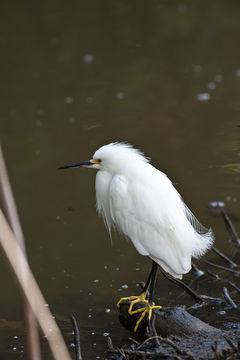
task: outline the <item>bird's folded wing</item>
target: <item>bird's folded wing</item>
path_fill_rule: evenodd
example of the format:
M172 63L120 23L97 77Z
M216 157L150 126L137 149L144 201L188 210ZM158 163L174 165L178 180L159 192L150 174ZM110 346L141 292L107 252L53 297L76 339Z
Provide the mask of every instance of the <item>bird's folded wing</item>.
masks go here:
M181 277L180 275L189 271L191 267L191 248L188 243L184 244L184 238L181 238L181 234L177 234L179 229L175 225L179 223L179 217L181 218L191 226L183 210L180 196L165 175L161 180L161 186L148 186L143 182L135 180L128 180L128 178L122 175L116 175L112 180L109 192L111 216L117 228L126 236L131 239L138 252L143 255L148 255L162 266L163 268L174 276Z

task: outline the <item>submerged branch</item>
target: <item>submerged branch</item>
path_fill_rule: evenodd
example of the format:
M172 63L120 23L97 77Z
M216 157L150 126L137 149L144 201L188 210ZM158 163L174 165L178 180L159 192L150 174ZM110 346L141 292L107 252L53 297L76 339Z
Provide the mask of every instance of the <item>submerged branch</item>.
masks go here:
M229 232L231 236L232 243L237 247L240 247L240 240L235 228L232 223L230 219L225 210L221 209L221 213L223 217L226 227Z
M228 281L228 284L234 288L239 294L240 292L240 288L231 281Z
M234 268L237 267L237 264L233 262L230 258L225 255L216 248L214 247L212 247L211 250L218 255L227 262Z
M223 287L223 292L224 298L225 298L229 305L231 305L232 308L237 309L237 305L236 304L232 299L230 296L228 291L226 287Z
M162 274L169 280L182 288L191 296L193 297L195 301L200 302L204 301L203 300L197 293L193 291L190 287L180 280L175 278L168 273L161 269Z
M206 272L211 276L215 278L215 280L221 280L221 279L218 274L213 273L211 270L207 269Z
M73 316L75 315L71 315L70 318L72 322L74 331L74 342L76 350L76 360L82 360L81 350L80 343L80 335L78 325L75 317Z
M230 272L238 276L240 276L240 272L238 271L236 271L234 270L221 265L216 264L206 260L204 260L205 263L219 269Z

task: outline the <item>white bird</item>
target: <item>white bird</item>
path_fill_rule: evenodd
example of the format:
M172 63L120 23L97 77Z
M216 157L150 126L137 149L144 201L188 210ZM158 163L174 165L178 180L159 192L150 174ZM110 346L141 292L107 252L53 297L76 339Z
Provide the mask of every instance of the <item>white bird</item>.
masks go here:
M120 299L118 306L122 300L127 299L133 300L129 308L129 313L133 314L140 311L131 309L135 303L141 301L145 302L147 306L141 310L142 314L135 327L135 331L148 310L150 320L153 308L160 308L153 303L153 288L158 264L166 272L175 278L179 279L191 270L191 257L200 257L211 247L214 237L211 230L206 230L198 221L184 203L180 195L166 175L151 165L142 152L125 143L117 142L103 146L94 153L92 160L63 166L58 169L63 169L71 167L87 167L97 169L95 188L96 188L97 211L102 216L108 230L115 228L132 241L136 249L141 255L148 256L154 261L151 272L141 295Z

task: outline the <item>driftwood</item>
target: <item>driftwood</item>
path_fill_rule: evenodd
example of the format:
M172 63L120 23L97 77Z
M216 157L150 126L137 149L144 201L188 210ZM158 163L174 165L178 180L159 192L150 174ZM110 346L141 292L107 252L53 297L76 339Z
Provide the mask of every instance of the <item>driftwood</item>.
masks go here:
M127 359L131 360L144 359L174 359L178 360L183 359L189 360L208 359L221 360L240 359L240 330L234 330L224 331L214 327L199 319L180 307L168 308L153 311L153 321L150 323L146 315L140 324L136 334L144 336L145 340L141 343L132 338L133 343L130 348L126 346L120 349L115 349L109 338L107 354L111 357L107 358L112 360L119 359ZM128 311L130 303L129 301L125 301L120 304L119 313L119 319L122 325L129 331L133 331L136 322L140 314L129 315ZM134 305L134 311L142 307L145 303L138 303Z
M113 347L110 339L108 339L108 349L106 352L108 356L107 359L116 360L124 359L131 360L135 360L146 359L150 360L154 359L163 360L232 360L240 360L240 342L237 342L236 334L229 334L231 337L225 336L218 338L212 338L200 336L182 338L178 336L165 338L160 336L151 336L141 343L133 339L130 347L115 348ZM155 344L157 340L159 344Z
M160 311L156 310L152 310L155 316L155 327L157 335L165 336L174 335L182 336L197 335L216 335L222 332L218 329L213 327L193 316L181 307L175 307L173 308L165 308ZM133 331L136 323L139 318L140 314L129 315L128 310L130 303L129 301L125 301L120 304L119 313L119 319L122 325L129 331ZM148 317L145 315L138 328L137 334L145 334L146 329L149 325ZM144 307L144 303L138 303L134 305L134 310Z

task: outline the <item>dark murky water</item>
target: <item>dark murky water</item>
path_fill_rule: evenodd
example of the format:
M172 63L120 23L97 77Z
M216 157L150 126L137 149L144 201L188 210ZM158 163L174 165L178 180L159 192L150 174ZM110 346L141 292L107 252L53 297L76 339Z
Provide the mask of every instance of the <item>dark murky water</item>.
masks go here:
M117 345L130 335L118 323L115 303L120 296L137 293L136 283L146 278L151 261L137 254L133 246L118 236L113 236L113 248L105 228L95 213L94 173L84 169L60 173L55 169L61 164L89 159L95 150L103 144L113 141L127 141L142 149L157 167L167 173L183 196L186 202L202 223L213 228L217 238L216 246L227 252L227 234L221 219L208 213L205 206L212 200L223 200L236 218L235 224L239 231L239 174L225 171L222 165L239 162L240 114L240 49L239 44L240 24L239 3L235 1L223 1L201 2L152 0L147 3L119 1L100 1L65 2L43 1L32 4L14 1L1 3L0 20L1 68L0 105L0 125L1 139L24 231L32 269L53 312L67 321L67 314L74 313L79 320L83 352L88 359L102 358L108 332ZM0 301L0 317L14 324L1 329L0 359L17 359L22 357L23 335L20 307L15 282L3 257L0 263L0 279L2 286ZM177 303L176 297L179 291L165 281L158 281L157 292L163 304Z

